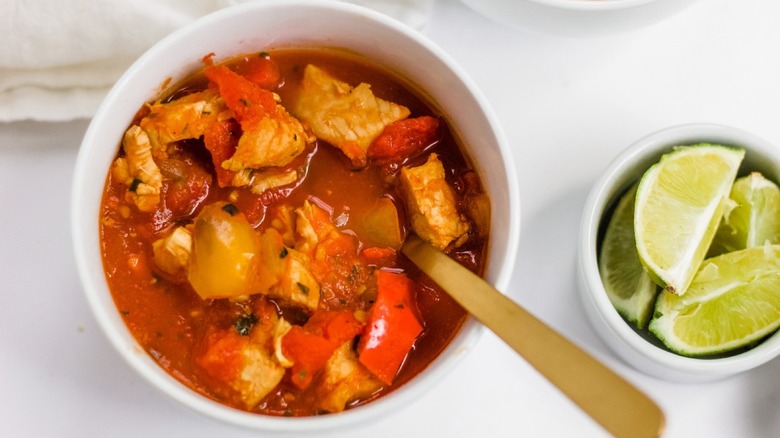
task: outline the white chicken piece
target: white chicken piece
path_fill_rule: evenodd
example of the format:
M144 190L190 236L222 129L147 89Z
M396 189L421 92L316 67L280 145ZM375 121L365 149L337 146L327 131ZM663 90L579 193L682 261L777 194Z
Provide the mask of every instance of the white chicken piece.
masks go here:
M180 226L174 229L171 233L153 243L154 262L159 269L168 274L174 276L185 273L190 259L192 244L192 237L191 232L184 227Z
M376 137L380 135L388 124L409 117L410 110L404 106L378 98L373 93L369 84L362 83L354 87L333 77L323 70L313 65L306 65L300 91L297 99L291 108L294 114L310 125L315 135L340 149L352 162L355 167L364 167L367 163L367 150Z
M283 318L280 318L274 329L273 336L274 356L281 366L288 368L293 366L295 363L284 355L282 345L282 339L291 329L293 325Z
M339 412L344 410L347 404L359 398L366 397L381 388L381 382L375 377L359 362L355 353L350 346L351 342L346 342L340 346L327 362L324 368L324 377L322 383L317 389L318 408L328 412Z
M167 158L167 148L169 144L180 140L200 138L210 126L217 122L233 116L215 89L207 89L166 103L157 102L149 106L150 113L140 121L140 127L148 134L152 149L153 156L157 159Z
M467 239L470 228L469 223L461 216L457 210L454 193L446 181L443 166L436 154L431 154L425 164L413 168L405 167L401 169L399 180L407 209L410 215L412 229L423 239L440 249L444 249L454 241L454 246L459 246Z
M123 140L123 145L125 156L116 159L112 167L112 174L116 180L120 181L129 187L124 199L132 203L141 211L150 212L156 209L160 201L162 182L162 176L159 168L152 157L152 148L147 135L139 126L133 125L125 133Z
M275 169L266 169L254 172L253 178L251 184L251 189L252 193L259 195L268 190L294 184L298 179L298 175L297 171L293 170L284 171L280 172Z
M252 193L259 195L269 190L293 184L298 180L298 174L296 170L292 169L284 171L277 168L268 168L257 170L246 167L235 173L230 183L231 187L242 187L249 186Z
M328 212L314 204L305 200L303 206L295 210L295 228L298 238L296 242L295 248L300 251L306 254L311 255L318 244L323 241L333 232L338 232L330 220Z
M284 376L286 370L277 360L274 354L273 338L275 329L279 320L272 305L263 303L255 311L255 323L247 335L242 335L234 328L213 331L207 335L205 352L196 359L197 364L212 377L222 382L236 392L241 403L248 409L253 408L270 392L277 386Z
M261 235L260 244L260 252L261 262L258 268L257 279L255 283L258 292L280 301L288 305L300 307L312 311L318 309L320 296L320 286L309 269L310 259L306 254L285 246L282 236L275 228L269 228Z
M288 254L285 258L284 273L277 284L269 290L268 295L288 304L300 306L312 311L316 310L319 306L320 292L320 286L308 268L310 261L308 257L302 253L293 249L288 249Z
M261 118L242 122L241 125L243 132L239 139L236 151L232 157L221 164L223 169L238 172L248 168L256 169L285 166L304 151L306 144L313 142L316 138L307 133L300 121L290 115L283 106L277 105L275 111Z
M252 343L241 351L245 365L242 369L238 380L233 381L232 387L241 393L241 397L244 403L248 408L257 405L269 392L275 388L284 376L285 370L265 349Z
M295 229L295 215L293 207L287 204L282 204L269 211L268 218L271 226L279 232L285 245L290 247L294 247L296 242Z

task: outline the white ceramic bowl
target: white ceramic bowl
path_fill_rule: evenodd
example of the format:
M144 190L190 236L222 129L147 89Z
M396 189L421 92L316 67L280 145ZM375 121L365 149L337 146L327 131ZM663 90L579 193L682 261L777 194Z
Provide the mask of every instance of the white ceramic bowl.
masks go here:
M600 35L637 29L651 24L671 16L695 2L697 0L461 0L476 11L487 17L508 27L567 36L585 36Z
M673 146L706 142L737 146L747 151L739 173L743 175L755 169L775 181L780 181L780 148L750 133L727 126L707 124L692 124L673 127L649 135L636 142L616 157L593 187L586 201L580 229L578 262L580 289L587 315L596 331L614 352L636 368L649 374L669 380L690 382L712 380L745 371L760 365L780 354L780 331L750 350L730 357L706 359L680 356L661 347L660 341L651 341L651 335L641 334L634 329L617 313L607 296L600 278L597 263L597 251L606 213L617 202L617 197L633 183L639 180L646 169L659 160L661 155L671 150Z
M122 134L139 108L161 92L161 85L170 77L172 84L202 66L200 58L211 52L216 53L215 61L244 53L291 47L339 47L366 56L409 80L439 107L474 163L493 202L492 230L486 279L501 290L507 286L515 259L519 234L519 198L516 177L508 144L491 109L470 78L439 48L410 28L385 16L364 8L338 2L285 0L281 1L251 2L214 13L174 33L157 44L135 62L114 86L96 113L84 137L76 164L72 196L72 234L78 270L91 308L110 341L135 370L166 394L195 410L228 422L261 430L294 432L315 431L350 425L385 415L410 404L455 366L475 344L483 328L472 319L468 320L446 350L421 374L392 393L366 405L337 414L304 418L281 418L251 414L221 405L190 390L168 374L149 357L127 329L111 297L102 267L98 229L99 206L109 167L117 152Z

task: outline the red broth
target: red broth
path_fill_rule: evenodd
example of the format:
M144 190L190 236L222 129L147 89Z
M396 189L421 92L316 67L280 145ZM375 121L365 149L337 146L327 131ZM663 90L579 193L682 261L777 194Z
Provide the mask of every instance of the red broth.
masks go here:
M404 158L390 163L369 159L366 166L358 168L337 148L320 139L306 145L303 152L281 168L299 173L296 182L255 194L247 187L219 187L214 161L201 136L170 142L165 147L165 157L154 159L162 174L160 201L152 208L142 212L128 197L137 178L130 184L110 170L102 199L100 230L105 274L119 312L136 340L162 368L193 390L229 406L266 415L289 416L316 415L354 407L387 394L425 369L457 334L467 314L399 252L400 243L385 238L395 233L376 233L369 219L379 205L392 205L397 210L397 233L402 239L414 230L398 182L399 168L419 166L434 152L439 157L461 218L471 226L459 245L451 244L444 250L473 271L481 274L486 262L487 230L473 207L475 199L487 199L477 177L446 124L446 119L397 76L357 56L330 50L284 50L238 57L224 64L246 78L259 57L272 63L270 89L280 97L282 106L298 98L305 65L314 64L351 86L367 82L376 97L408 107L411 119L427 115L440 121L436 140ZM359 390L345 386L338 387L347 392L336 404L321 401L333 398L334 384L328 382L326 367L313 367L304 388L291 367L280 367L271 335L255 336L256 331L273 329L281 318L294 327L306 327L313 310L268 294L251 292L233 297L202 297L189 282L186 263L183 272L165 272L156 261L153 244L179 227L191 230L206 206L220 202L245 220L258 235L269 228L280 227L290 211L301 207L306 201L326 213L338 250L328 253L326 264L305 259L321 290L317 310L350 313L358 325L357 334L348 340L351 362L375 384ZM411 280L411 312L421 328L389 383L376 378L361 362L360 349L378 294L376 271L397 273ZM246 348L250 339L265 339L256 345L275 369L283 370L283 377L257 401L242 391L253 382L236 382L236 358ZM161 102L172 102L212 86L201 71L174 88ZM134 125L155 111L151 106L139 109ZM242 136L243 125L232 124L232 137ZM129 152L123 146L116 157L125 158ZM293 244L286 245L281 252L293 251ZM326 336L315 330L313 336Z

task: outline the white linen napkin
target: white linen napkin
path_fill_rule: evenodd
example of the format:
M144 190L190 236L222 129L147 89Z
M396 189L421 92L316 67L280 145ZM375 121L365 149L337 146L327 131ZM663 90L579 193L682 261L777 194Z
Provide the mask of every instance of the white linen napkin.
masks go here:
M112 85L137 57L167 34L205 14L230 5L253 0L0 0L0 121L7 122L28 119L46 121L60 121L91 117ZM425 25L434 0L346 0L380 11L419 29Z

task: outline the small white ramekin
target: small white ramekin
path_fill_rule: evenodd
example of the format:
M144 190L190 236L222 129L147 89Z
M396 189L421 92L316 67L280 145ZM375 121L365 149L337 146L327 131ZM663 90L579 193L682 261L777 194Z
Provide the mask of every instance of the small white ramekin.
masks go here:
M635 30L665 19L693 4L697 0L479 0L461 0L466 4L481 14L508 27L566 36L583 37Z
M617 197L642 176L644 171L675 146L706 142L742 147L747 153L738 174L743 175L751 171L759 171L774 181L780 181L780 148L750 133L728 126L709 124L690 124L668 128L649 135L632 144L614 159L594 185L586 201L580 227L578 263L581 296L589 319L596 331L609 347L626 362L645 373L671 381L695 382L718 379L757 367L780 354L780 332L774 334L755 347L733 356L718 358L693 358L681 356L666 349L649 334L638 332L623 319L614 308L606 294L598 270L598 247L607 219L606 215L617 202Z

